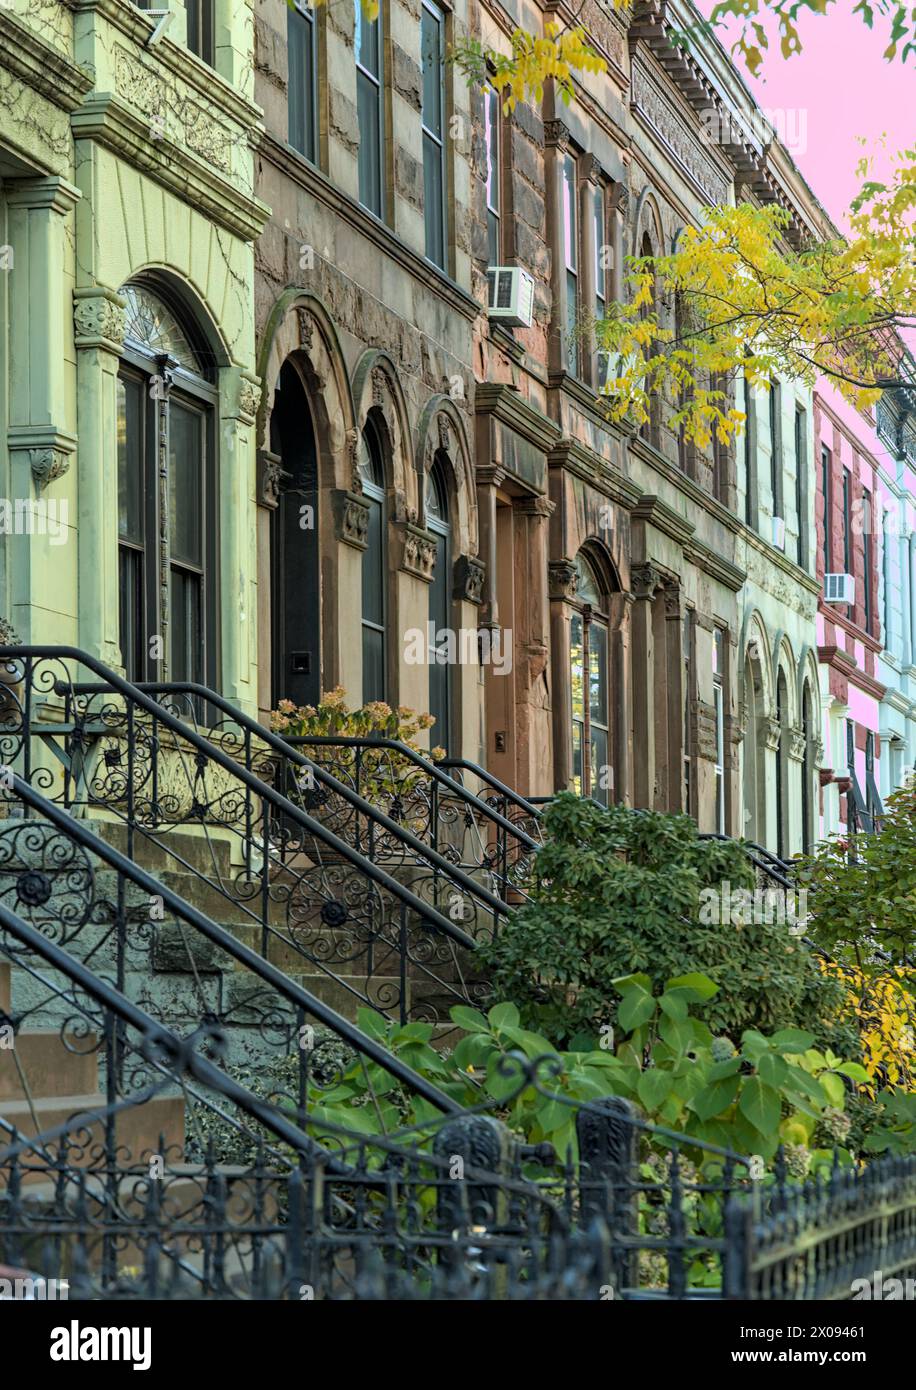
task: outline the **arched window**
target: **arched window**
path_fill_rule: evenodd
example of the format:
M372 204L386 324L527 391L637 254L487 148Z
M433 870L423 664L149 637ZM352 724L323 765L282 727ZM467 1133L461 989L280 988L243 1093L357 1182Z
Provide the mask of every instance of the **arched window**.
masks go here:
M129 679L188 680L216 685L218 664L216 608L217 544L217 497L214 420L217 398L213 360L191 322L183 316L179 307L145 285L128 284L119 291L127 302L125 337L117 384L119 617L122 660Z
M363 488L363 495L369 506L367 545L362 561L362 650L363 664L362 697L364 702L386 699L387 681L386 593L388 571L387 560L387 521L385 499L385 477L380 441L375 426L369 421L362 434L359 470Z
M575 560L577 584L570 630L572 713L572 764L574 789L580 795L591 796L605 804L610 802L611 778L609 759L608 673L608 621L606 596L595 569L585 554L580 551Z
M427 528L436 539L436 554L433 578L429 588L429 620L430 624L429 661L429 712L436 718L431 734L432 743L448 750L450 741L451 713L451 671L450 658L454 644L448 640L451 621L450 575L451 565L451 546L448 492L445 471L441 461L436 459L427 477L425 510Z

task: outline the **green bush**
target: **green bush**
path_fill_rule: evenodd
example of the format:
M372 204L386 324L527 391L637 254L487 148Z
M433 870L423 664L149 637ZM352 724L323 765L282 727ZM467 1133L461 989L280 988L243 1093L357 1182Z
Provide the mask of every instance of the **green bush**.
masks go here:
M737 922L727 913L724 921L705 920L703 891L730 885L732 892L755 887L754 872L740 843L699 838L695 823L687 816L633 810L623 806L603 807L565 792L553 800L545 816L546 841L536 857L530 903L517 911L496 940L480 947L496 996L516 1002L526 1026L539 1028L564 1046L585 1034L594 1041L603 1027L613 1025L618 1011L614 980L637 971L646 973L654 990L671 977L699 971L709 976L719 988L704 1007L704 1018L713 1030L739 1036L743 1030L803 1026L838 1048L844 1039L833 1027L844 997L843 987L826 976L790 921Z

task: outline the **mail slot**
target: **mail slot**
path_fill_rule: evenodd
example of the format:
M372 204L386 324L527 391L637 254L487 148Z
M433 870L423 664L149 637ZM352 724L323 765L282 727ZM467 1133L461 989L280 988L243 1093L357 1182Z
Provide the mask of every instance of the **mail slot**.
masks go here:
M303 652L294 652L290 654L291 669L294 674L306 675L311 673L311 654L308 650Z

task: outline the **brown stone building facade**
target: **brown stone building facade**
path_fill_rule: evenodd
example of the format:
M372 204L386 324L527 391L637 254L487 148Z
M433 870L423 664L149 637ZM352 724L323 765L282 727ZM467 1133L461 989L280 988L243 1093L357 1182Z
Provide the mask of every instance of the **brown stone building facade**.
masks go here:
M688 448L671 424L674 403L658 398L645 428L609 426L600 390L608 368L588 336L587 321L624 292L625 256L667 251L707 205L746 198L782 202L794 212L792 235L817 223L778 145L756 139L751 100L715 41L686 57L669 40L692 14L656 0L619 15L590 0L578 16L607 62L607 72L581 81L569 106L547 91L541 109L522 103L510 114L446 60L447 47L470 36L506 49L515 23L538 30L555 10L385 0L371 26L358 5L301 10L267 0L256 14L256 98L266 113L256 192L273 213L255 252L260 405L257 504L259 705L265 711L283 696L305 701L340 683L353 704L375 698L436 713L432 741L479 762L525 795L571 787L599 798L694 814L703 830L745 833L742 770L746 526L734 450ZM509 324L487 313L489 267L521 268L534 282L531 323ZM710 139L710 112L721 115L720 138ZM674 324L676 304L661 303L664 318Z

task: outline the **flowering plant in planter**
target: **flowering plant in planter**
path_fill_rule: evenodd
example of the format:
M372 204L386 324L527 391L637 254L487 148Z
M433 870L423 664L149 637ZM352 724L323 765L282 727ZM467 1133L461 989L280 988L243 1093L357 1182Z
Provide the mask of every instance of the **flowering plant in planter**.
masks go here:
M428 751L420 746L419 736L436 723L433 715L420 713L404 706L393 708L383 701L373 701L353 710L347 706L345 689L337 687L323 694L318 704L297 706L288 699L281 700L271 715L271 729L285 738L327 738L336 741L329 743L305 743L298 746L306 756L398 821L419 830L430 814L425 794L430 783L422 768L412 759L386 747L371 747L373 738L397 740L422 757L434 761L445 756L445 750L437 746ZM306 797L305 809L320 810L331 800L333 810L342 810L320 785L310 789L305 778L306 790L312 790L311 805ZM347 744L336 739L360 739L360 744Z

